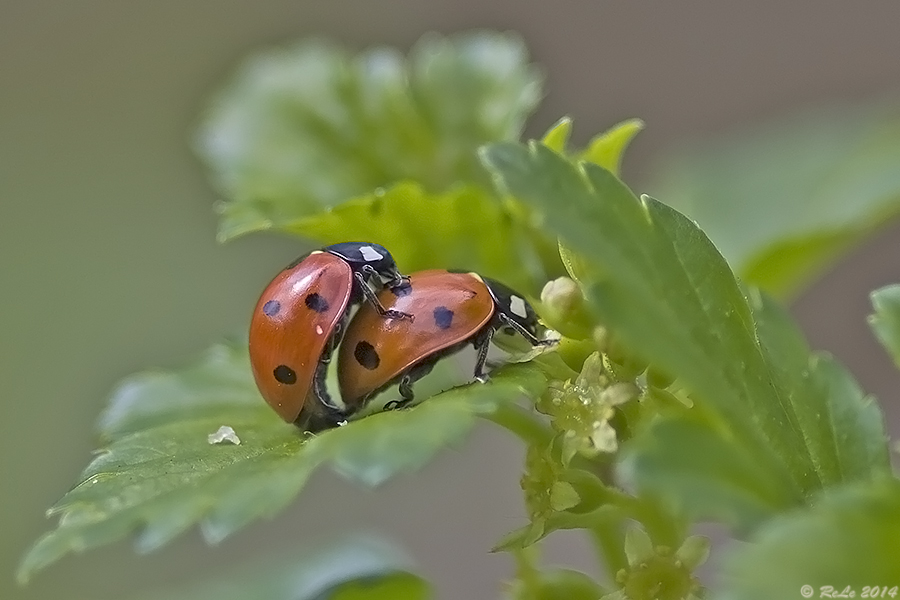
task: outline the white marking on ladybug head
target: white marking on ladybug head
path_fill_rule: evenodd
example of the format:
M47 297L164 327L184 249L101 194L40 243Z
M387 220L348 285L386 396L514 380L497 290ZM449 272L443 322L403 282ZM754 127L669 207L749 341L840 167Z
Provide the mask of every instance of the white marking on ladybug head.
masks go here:
M323 329L320 325L316 325L316 329L315 327L316 332L318 335L322 335L324 330Z
M514 295L510 299L510 304L509 308L512 313L522 318L527 318L528 315L525 302L522 298Z
M372 262L379 261L385 257L371 246L361 246L359 250L362 255L363 259L368 262Z

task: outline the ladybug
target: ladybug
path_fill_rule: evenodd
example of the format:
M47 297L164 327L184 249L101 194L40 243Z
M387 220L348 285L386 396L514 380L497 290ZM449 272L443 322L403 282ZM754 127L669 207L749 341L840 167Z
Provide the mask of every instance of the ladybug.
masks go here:
M408 314L384 308L370 284L397 286L407 281L399 272L391 255L384 247L374 243L346 242L328 246L297 259L277 275L262 293L252 315L249 334L249 349L252 372L262 396L281 418L309 431L316 431L337 425L344 421L343 411L333 404L325 386L325 378L332 353L342 337L351 307L366 299L375 318L406 319Z
M470 343L478 350L473 377L482 382L488 381L484 368L491 339L497 330L510 328L518 332L534 345L544 345L552 342L537 339L538 320L534 310L523 297L499 282L471 273L430 270L415 273L403 284L381 292L378 297L385 306L414 316L414 320L382 319L376 311L363 306L350 322L338 355L339 388L349 414L359 410L373 396L396 382L403 400L389 403L395 407L405 406L413 400L413 384L431 371L438 360L460 350Z

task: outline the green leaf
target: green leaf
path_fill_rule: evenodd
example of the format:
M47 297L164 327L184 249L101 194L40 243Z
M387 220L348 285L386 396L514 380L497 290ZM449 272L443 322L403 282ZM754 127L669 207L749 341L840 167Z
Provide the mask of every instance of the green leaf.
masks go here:
M678 148L658 170L664 174L650 189L697 221L746 282L754 284L781 298L793 297L847 250L897 214L900 204L900 115L895 106L836 106L808 112L732 134L690 149Z
M795 236L785 240L772 242L749 262L742 266L741 274L744 279L785 300L789 300L798 294L833 262L852 247L854 243L868 235L868 230L863 232L849 231L846 228Z
M391 573L374 577L358 579L341 584L329 590L328 600L395 600L399 598L414 600L432 598L431 589L427 582L418 576L408 573ZM323 596L316 596L314 600L318 600Z
M731 454L752 462L758 476L738 482L748 496L770 499L780 511L798 504L821 487L840 481L867 478L885 469L884 435L876 411L844 373L827 366L808 383L797 370L781 372L778 362L789 357L793 366L811 360L803 340L758 305L753 307L773 322L759 329L752 309L725 261L694 223L670 208L646 196L640 201L611 173L590 163L576 166L541 145L498 144L488 148L484 158L505 189L540 212L548 228L590 268L579 276L599 322L615 333L624 344L659 369L678 378L697 401L693 413L715 431L715 436L734 446ZM643 442L655 460L694 465L689 448ZM724 490L706 499L722 513L743 513L745 506ZM672 487L658 482L684 506L696 498L687 486ZM708 486L723 488L731 486L714 469L706 472ZM634 474L644 486L653 484L653 476L644 477L639 468ZM643 445L638 439L634 452Z
M575 489L570 483L562 481L558 481L551 486L549 497L552 509L556 511L565 511L578 505L581 500L579 495Z
M726 560L721 588L713 597L725 600L767 600L773 598L801 598L801 586L811 586L813 593L802 597L821 597L821 586L832 586L838 594L849 585L855 597L861 597L864 586L894 588L900 584L900 563L897 559L900 541L900 481L890 479L855 485L825 493L811 508L776 519L759 531L753 543L741 545L733 550Z
M631 119L622 122L605 132L593 138L586 149L580 154L579 159L599 165L617 175L620 171L622 158L625 150L632 140L644 127L644 123L639 119Z
M526 473L521 482L531 523L507 534L496 544L492 551L509 551L527 548L555 531L562 529L618 529L623 518L637 518L647 512L636 499L603 482L595 475L576 469L561 470L561 465L538 463L533 459L541 457L538 447L530 446L526 461ZM556 508L549 501L558 482L564 482L567 488L575 493L569 497L577 502L563 509L566 503ZM542 492L540 484L546 487Z
M272 600L391 600L398 598L421 600L432 597L429 584L411 571L411 560L394 545L375 537L358 535L296 551L286 551L220 574L213 579L189 586L140 596L140 600L245 600L249 598Z
M624 153L631 141L644 127L643 121L636 119L630 119L622 122L593 138L586 149L576 155L577 160L582 160L596 164L616 174L620 172L621 164ZM546 135L543 143L556 152L562 155L572 122L564 119ZM577 254L569 251L563 243L559 241L558 246L560 257L570 277L581 283L580 274L585 268ZM553 135L562 135L556 132L565 127L565 137L560 148L556 148L553 144L548 144L547 139Z
M529 579L517 581L512 587L509 597L515 600L596 600L604 594L604 590L589 576L581 572L569 569L553 568L537 571L530 575Z
M585 149L574 154L577 159L595 163L617 174L619 173L624 152L632 140L644 127L644 123L639 119L629 119L594 137ZM571 117L563 117L546 132L541 141L547 147L560 154L566 154L567 146L573 124Z
M618 524L623 512L619 506L610 504L592 508L585 512L564 511L553 513L546 518L527 525L508 533L501 538L491 550L491 552L505 552L527 548L531 546L556 531L571 529L586 529L601 526L605 523L612 522Z
M330 211L319 213L285 224L284 230L327 244L353 239L362 239L380 243L389 249L402 271L406 273L432 268L448 268L472 270L497 279L534 297L548 276L562 271L557 254L550 242L491 194L477 186L457 186L443 194L431 194L415 183L405 182L383 191L353 199Z
M581 572L569 569L557 568L541 568L539 564L539 553L536 545L526 549L516 550L512 553L517 565L515 577L512 581L506 583L504 597L513 600L596 600L606 592L592 578Z
M818 477L824 486L865 478L875 471L889 469L887 443L881 411L874 399L865 396L850 374L829 356L811 352L797 327L780 307L757 292L751 292L749 297L761 345L768 356L773 384L780 390L786 390ZM709 424L682 418L671 418L655 422L645 436L637 441L634 453L628 454L622 464L623 473L653 488L663 487L677 492L679 510L696 519L711 515L722 521L734 523L743 529L774 514L789 501L771 482L768 473L762 470L753 447L735 444Z
M900 285L895 284L881 288L871 294L871 299L875 312L868 320L877 338L888 351L896 364L900 368Z
M559 153L564 153L570 136L573 123L571 117L563 117L552 126L545 134L542 139L542 143L551 149Z
M767 356L772 381L787 397L799 424L818 477L824 486L864 479L879 471L889 472L889 459L886 433L881 410L874 398L865 394L849 372L825 352L811 352L799 328L784 309L758 291L750 291L749 298L761 346Z
M733 524L737 529L745 530L795 503L789 489L773 485L771 474L756 459L752 449L723 436L712 426L692 419L668 417L654 422L646 432L627 446L619 465L619 474L624 480L638 483L643 491L652 491L670 499L676 511L694 521L708 519Z
M145 374L126 380L115 393L101 423L105 447L83 473L80 481L49 513L60 517L57 528L43 536L24 558L18 574L21 581L66 554L113 542L138 529L137 548L142 551L155 550L197 522L210 543L220 540L258 517L272 515L291 502L315 469L326 464L350 479L374 486L398 473L420 468L439 450L462 439L478 416L490 416L500 405L524 396L535 398L544 390L546 380L535 365L511 365L493 374L490 383L461 386L438 395L412 409L376 414L312 437L281 421L259 396L252 379L245 346L214 346L198 364L180 371ZM241 444L209 444L207 436L224 424L234 428Z
M220 240L252 231L277 227L348 199L403 180L419 181L430 192L441 192L457 182L486 181L475 152L482 143L518 138L525 120L541 97L541 77L529 63L523 42L513 34L474 32L446 37L431 34L422 38L405 58L391 48L375 48L354 56L333 44L315 39L256 55L242 65L232 82L213 100L198 135L197 146L226 202L221 205Z

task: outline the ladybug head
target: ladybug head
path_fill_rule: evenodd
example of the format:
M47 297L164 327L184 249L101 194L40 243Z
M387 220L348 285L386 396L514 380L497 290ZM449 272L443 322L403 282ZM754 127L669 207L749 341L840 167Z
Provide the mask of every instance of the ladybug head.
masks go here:
M343 259L355 270L360 270L367 266L369 271L374 270L380 276L387 281L388 285L392 287L403 282L405 278L399 273L393 258L387 249L377 243L359 242L343 242L326 247L324 250Z
M503 284L493 279L483 278L495 302L496 309L520 325L537 338L538 319L534 310L525 298Z

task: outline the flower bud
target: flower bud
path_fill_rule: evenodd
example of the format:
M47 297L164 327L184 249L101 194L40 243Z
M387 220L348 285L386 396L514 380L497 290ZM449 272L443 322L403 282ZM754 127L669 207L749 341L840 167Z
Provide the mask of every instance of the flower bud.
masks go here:
M579 286L575 281L567 277L561 277L546 283L541 293L541 305L540 315L547 325L558 331L566 337L577 339L588 339L591 334L591 320L587 312L583 295Z

